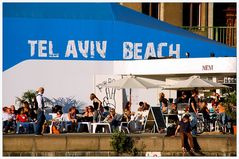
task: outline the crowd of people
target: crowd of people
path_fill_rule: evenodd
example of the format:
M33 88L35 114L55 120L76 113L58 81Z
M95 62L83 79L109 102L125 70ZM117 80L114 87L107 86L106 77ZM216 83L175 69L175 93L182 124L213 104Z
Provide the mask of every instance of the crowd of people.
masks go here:
M132 102L127 102L123 109L123 114L118 114L115 110L115 108L103 107L100 99L92 92L89 99L92 101L92 105L86 106L81 114L79 112L75 106L71 107L65 117L61 106L55 106L53 110L56 115L52 120L50 132L55 132L59 133L67 131L68 132L74 132L79 131L79 122L89 122L93 123L102 122L106 122L111 125L112 131L120 127L122 122L127 123L127 127L131 132L142 131L150 108L150 105L146 102L139 102L138 108L136 112L131 111ZM207 106L207 102L198 97L198 91L193 89L189 98L184 91L179 98L169 102L164 93L159 93L159 104L162 114L169 114L168 119L169 123L175 123L176 127L180 123L178 113L178 105L182 103L187 103L183 111L190 116L190 124L192 135L197 135L197 125L198 113L202 113L204 120L204 131L210 131L210 123L213 123L214 129L216 126L214 121L219 121L220 127L222 132L226 132L227 122L229 119L226 114L222 102L220 102L220 96L215 91L213 92L212 109L209 110ZM4 133L13 132L19 133L22 127L28 130L30 126L34 125L34 132L38 135L42 135L46 118L44 112L44 99L43 101L44 88L40 87L37 91L36 98L36 102L35 110L30 109L28 101L24 101L19 109L16 111L14 105L7 107L3 107L3 129Z

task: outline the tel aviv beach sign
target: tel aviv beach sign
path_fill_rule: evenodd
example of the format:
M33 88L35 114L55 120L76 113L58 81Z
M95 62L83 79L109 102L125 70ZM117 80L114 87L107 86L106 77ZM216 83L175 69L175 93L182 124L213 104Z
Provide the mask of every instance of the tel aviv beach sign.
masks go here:
M114 60L137 60L146 59L151 56L153 57L172 56L176 58L186 58L186 53L190 53L190 57L210 57L210 53L214 53L216 57L231 56L236 56L236 49L216 42L166 23L114 3L35 3L3 3L3 71L8 69L25 60Z

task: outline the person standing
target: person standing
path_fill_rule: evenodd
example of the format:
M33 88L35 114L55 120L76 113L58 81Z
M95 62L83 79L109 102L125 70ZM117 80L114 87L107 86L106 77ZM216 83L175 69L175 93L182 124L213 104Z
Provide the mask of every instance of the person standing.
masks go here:
M36 126L36 130L35 134L38 135L43 135L42 133L43 125L45 121L44 108L45 107L44 104L44 99L43 95L44 93L44 89L45 88L41 87L37 90L38 95L37 93L36 99L38 108L37 111L37 117Z
M197 92L196 90L192 90L192 95L190 99L189 100L189 113L191 117L191 122L190 122L192 129L192 135L197 135L197 119L198 111L196 99L197 97Z
M98 119L101 118L101 113L103 112L102 110L103 106L102 108L102 102L98 99L94 93L91 93L90 95L90 99L93 103L94 110L93 121L95 123L101 120L102 119Z

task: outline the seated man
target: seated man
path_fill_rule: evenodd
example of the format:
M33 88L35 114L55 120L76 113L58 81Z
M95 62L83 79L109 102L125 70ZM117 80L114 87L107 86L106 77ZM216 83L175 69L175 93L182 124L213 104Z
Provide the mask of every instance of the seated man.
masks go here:
M116 113L114 108L111 108L110 110L110 114L105 118L103 122L106 122L110 124L111 126L112 131L116 129L120 124L120 122L122 118L122 116Z
M15 122L11 113L11 109L7 107L4 107L3 110L2 118L3 124L3 132L7 133L11 130L16 131L14 130L15 128L14 122L15 124Z

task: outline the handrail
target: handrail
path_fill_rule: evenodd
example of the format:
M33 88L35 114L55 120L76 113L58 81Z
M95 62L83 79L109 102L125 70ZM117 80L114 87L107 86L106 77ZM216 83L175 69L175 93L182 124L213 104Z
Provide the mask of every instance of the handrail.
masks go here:
M236 34L236 27L234 26L212 26L214 27L206 26L182 26L183 29L196 33L200 35L202 35L208 37L208 38L219 42L225 44L229 46L236 47L236 43L237 39Z

